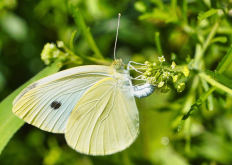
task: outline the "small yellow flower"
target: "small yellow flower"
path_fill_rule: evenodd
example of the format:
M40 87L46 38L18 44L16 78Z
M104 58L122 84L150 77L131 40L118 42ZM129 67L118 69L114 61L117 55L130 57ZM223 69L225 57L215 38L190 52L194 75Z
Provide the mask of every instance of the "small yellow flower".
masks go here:
M151 63L148 61L146 61L145 64L146 66Z
M145 72L147 76L151 76L152 73L148 71L146 72Z
M187 66L185 66L182 71L186 78L187 77L189 76L189 70Z
M158 65L154 62L153 65L154 66Z
M173 70L176 66L176 64L173 60L171 67Z
M171 72L164 72L163 74L163 78L167 78L168 80L170 73Z
M161 81L158 85L158 89L159 88L163 86L165 82Z
M173 78L173 82L176 82L178 78L178 75L176 75L171 78Z
M160 57L158 57L158 58L161 63L165 61L165 59L163 55Z

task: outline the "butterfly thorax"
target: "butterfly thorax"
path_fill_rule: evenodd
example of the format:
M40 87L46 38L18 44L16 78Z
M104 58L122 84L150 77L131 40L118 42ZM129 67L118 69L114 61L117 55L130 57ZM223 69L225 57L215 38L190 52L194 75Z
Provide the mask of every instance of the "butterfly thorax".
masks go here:
M125 66L123 62L122 63L122 59L118 59L114 60L114 61L111 66L113 68L119 72L123 70L124 70L124 66Z
M122 63L122 59L116 59L112 64L111 66L114 70L113 76L117 79L117 83L119 86L123 86L127 85L126 86L130 85L130 77L128 71L124 69L124 65L125 66L123 62Z

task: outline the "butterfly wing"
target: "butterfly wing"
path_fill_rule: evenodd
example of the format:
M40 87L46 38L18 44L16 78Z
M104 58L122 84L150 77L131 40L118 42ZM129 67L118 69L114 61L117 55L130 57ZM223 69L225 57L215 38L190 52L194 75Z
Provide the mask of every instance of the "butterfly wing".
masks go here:
M119 85L117 80L113 78L105 78L100 81L90 88L83 96L76 105L69 118L65 135L68 143L71 147L78 151L82 153L93 155L105 155L112 154L116 152L120 151L128 147L136 138L139 132L139 119L138 112L132 90L132 87L123 85Z
M13 112L19 117L25 121L43 130L56 133L65 133L66 123L74 107L83 94L92 86L99 81L111 75L110 71L110 67L106 66L83 66L81 67L77 67L63 71L57 73L50 76L44 78L30 85L21 92L15 99L13 103Z

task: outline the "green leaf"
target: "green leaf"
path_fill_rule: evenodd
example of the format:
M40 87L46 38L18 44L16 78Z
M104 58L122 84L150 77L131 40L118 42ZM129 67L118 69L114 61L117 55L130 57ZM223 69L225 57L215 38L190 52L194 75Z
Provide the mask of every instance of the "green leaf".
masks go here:
M166 9L158 8L154 8L156 9L152 11L154 12L147 12L139 16L140 21L141 20L150 19L148 20L152 19L164 21L165 23L169 23L173 22L174 23L178 22L178 18L175 12L176 11L172 11L171 8L167 7L164 8ZM169 10L169 12L166 11Z
M142 13L146 11L146 6L143 1L138 1L136 2L135 2L134 6L137 11L142 12Z
M206 101L206 106L207 110L212 111L214 107L213 101L213 97L211 93L207 98ZM208 91L209 90L209 86L206 81L202 78L201 79L201 84L204 90L204 92Z
M183 127L185 123L185 120L181 120L178 125L177 130L178 131L180 131Z
M218 73L222 74L227 68L231 62L232 60L232 45L229 50L222 60L219 64L217 68L216 67L216 71L218 71Z
M210 76L214 77L214 71L206 70L204 70L205 73Z
M209 11L202 13L204 14L199 14L197 18L200 20L206 19L207 18L213 15L219 11L219 9L212 9L208 10Z
M70 3L69 2L69 7L73 16L75 22L77 26L78 27L79 27L83 34L88 44L92 50L95 54L95 57L98 58L102 59L104 58L98 48L90 32L90 30L86 25L82 16L79 10L76 8Z
M208 75L212 76L213 78L222 84L230 88L231 90L232 88L232 80L228 79L228 78L221 74L216 71L215 72L207 70L203 71Z
M50 66L48 66L45 68L32 78L17 89L13 92L6 98L0 103L0 136L1 134L0 143L0 154L10 139L14 134L24 123L24 121L19 118L15 115L13 114L12 109L12 103L15 97L27 86L33 82L58 71L62 66L60 59L58 59Z
M218 42L222 43L226 43L227 41L227 37L216 37L212 39L211 43Z

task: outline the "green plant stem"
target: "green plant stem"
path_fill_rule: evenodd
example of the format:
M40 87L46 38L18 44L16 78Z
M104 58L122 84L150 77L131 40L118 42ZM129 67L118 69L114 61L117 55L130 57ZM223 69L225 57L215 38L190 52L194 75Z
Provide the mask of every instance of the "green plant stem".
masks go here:
M158 53L160 54L158 55L163 55L163 54L160 42L159 32L155 32L155 41Z
M217 29L219 25L219 22L216 22L213 27L211 31L205 41L203 45L202 56L204 54L209 45L210 45L211 41L216 33Z
M229 50L222 60L219 64L216 70L217 70L217 72L221 74L225 71L232 61L232 45Z
M186 142L185 147L185 151L188 153L190 153L191 149L191 120L187 120L189 121L186 123L186 133L185 140Z
M209 95L206 101L206 106L207 110L212 111L214 107L213 100L213 96L211 95ZM208 91L209 90L209 86L205 79L204 79L201 77L200 81L204 91Z
M74 41L75 36L77 32L76 30L72 33L70 41L70 50L74 52L75 52Z
M194 60L194 65L193 65L195 69L201 69L201 65L202 66L200 62L204 54L211 42L213 38L216 33L217 29L219 25L219 22L216 22L213 27L211 31L207 37L201 49L200 45L196 45L196 52ZM193 104L187 114L184 115L182 119L179 123L177 129L179 131L181 130L184 124L186 119L198 108L207 98L217 87L216 86L212 86L210 89L200 96L200 98L195 102L197 103ZM205 76L201 77L204 78ZM212 81L213 80L209 81L212 82ZM214 85L216 84L215 82ZM218 83L217 86L219 85Z
M223 85L206 74L204 73L200 73L199 76L205 80L210 84L215 87L220 89L226 92L227 93L232 94L232 90L226 86Z
M206 100L209 95L217 88L216 86L212 86L209 90L202 94L201 97L197 100L200 101L201 101L201 103ZM198 104L199 104L199 103L198 102Z
M186 119L192 114L192 112L196 110L207 98L212 92L218 88L230 94L232 94L232 90L226 86L223 85L204 73L200 73L199 76L205 80L213 86L201 96L197 101L196 103L191 106L191 108L186 115L184 115L177 128L177 129L179 132L182 128ZM230 64L232 60L232 45L229 50L225 56L222 61L218 66L216 70L217 70L218 73L222 74ZM208 46L207 46L210 42L210 40L208 38L207 41L204 45L204 51L202 50L203 53L205 51ZM217 26L218 28L218 23L216 23L213 30L210 32L214 31L215 33ZM212 39L213 33L209 33L211 34L207 37ZM195 53L198 54L199 54L199 52Z
M188 19L186 18L188 17L187 13L188 7L187 0L181 0L182 5L181 6L183 19L185 23L188 23Z
M89 27L88 29L81 14L79 10L75 8L72 4L69 4L74 20L77 26L78 27L79 27L83 34L88 44L95 54L95 57L98 58L102 59L104 58L97 46L90 32L90 31Z
M177 0L171 0L171 5L173 10L175 11L177 9L176 5L177 7Z
M77 55L72 51L65 46L63 46L63 49L76 60L80 60L80 57L85 60L88 61L95 62L93 63L104 65L111 65L112 61L111 63L110 60L104 59L99 59L94 57L90 57L82 55L78 54L80 55Z
M216 86L212 86L210 89L203 94L201 96L196 102L196 103L192 105L190 110L189 110L187 114L184 115L182 119L179 123L177 129L179 131L181 130L186 120L187 119L188 119L191 114L196 110L197 110L197 109L202 103L203 102L204 102L211 93L217 88Z
M195 55L194 62L194 68L198 69L202 69L197 67L199 67L199 64L204 54L211 42L211 41L216 33L217 29L219 25L219 22L216 22L213 27L211 31L205 41L202 47L202 49L196 47L198 51L197 50Z
M192 85L193 84L190 90L187 95L187 97L184 103L183 104L182 109L179 111L182 113L188 113L189 109L193 103L195 96L195 92L198 86L199 82L199 76L195 76L193 80L193 81ZM178 125L177 130L179 131L182 127L182 125L180 129L180 124L182 121L181 119L181 121Z

